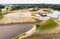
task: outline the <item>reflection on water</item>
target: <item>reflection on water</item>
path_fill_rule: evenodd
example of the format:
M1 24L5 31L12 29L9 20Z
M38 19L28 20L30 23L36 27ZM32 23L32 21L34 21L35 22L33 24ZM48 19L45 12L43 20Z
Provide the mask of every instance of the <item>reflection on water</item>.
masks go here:
M13 25L0 25L0 39L11 39L11 38L16 36L22 33L27 31L32 28L32 25L34 24L15 24Z

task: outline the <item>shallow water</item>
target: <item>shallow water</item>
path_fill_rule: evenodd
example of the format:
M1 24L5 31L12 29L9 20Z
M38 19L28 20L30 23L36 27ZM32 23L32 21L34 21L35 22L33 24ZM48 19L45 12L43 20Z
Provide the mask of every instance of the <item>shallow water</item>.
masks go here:
M31 29L33 24L14 24L12 25L0 25L0 39L10 39L18 35Z

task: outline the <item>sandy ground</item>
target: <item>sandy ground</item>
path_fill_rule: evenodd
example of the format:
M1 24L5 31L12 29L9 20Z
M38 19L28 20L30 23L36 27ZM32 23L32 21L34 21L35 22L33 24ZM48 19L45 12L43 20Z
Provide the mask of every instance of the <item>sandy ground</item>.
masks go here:
M30 12L27 12L27 10L17 10L9 12L9 14L4 15L4 18L2 19L0 19L0 24L4 24L17 23L33 23L37 21L38 20L36 20L32 17Z
M60 39L60 33L56 34L54 34L42 35L32 36L24 39Z
M2 19L0 19L0 24L4 24L17 23L34 23L38 21L34 19L31 15L31 13L37 13L44 12L42 10L44 9L40 9L37 11L30 11L30 7L29 9L22 9L16 10L9 12L9 14L4 15L4 18Z

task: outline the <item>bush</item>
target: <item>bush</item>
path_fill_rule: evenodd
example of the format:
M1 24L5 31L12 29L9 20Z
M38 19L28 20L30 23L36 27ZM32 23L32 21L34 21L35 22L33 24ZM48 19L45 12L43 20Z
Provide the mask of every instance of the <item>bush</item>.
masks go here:
M0 18L1 20L4 16L1 12L0 14Z
M5 16L2 15L0 15L0 19L1 19Z

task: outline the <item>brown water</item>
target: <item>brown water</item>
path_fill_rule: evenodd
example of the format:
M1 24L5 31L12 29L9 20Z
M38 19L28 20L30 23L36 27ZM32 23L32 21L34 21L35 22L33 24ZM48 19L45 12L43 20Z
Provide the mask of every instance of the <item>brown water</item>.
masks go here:
M10 39L16 36L29 30L33 27L33 24L14 24L10 25L0 25L0 39ZM43 36L45 35L41 36L33 36L25 39L60 39L60 32L59 34L49 35Z
M33 24L13 24L11 25L0 25L0 39L10 39L18 35L31 29Z

